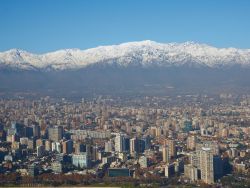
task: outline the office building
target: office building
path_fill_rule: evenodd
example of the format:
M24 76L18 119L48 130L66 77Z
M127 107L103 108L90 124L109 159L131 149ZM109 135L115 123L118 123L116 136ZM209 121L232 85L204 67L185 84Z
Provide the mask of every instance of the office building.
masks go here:
M90 162L90 158L87 153L88 152L83 152L79 154L73 154L72 157L72 164L77 167L84 168L89 168L91 163Z
M58 142L59 141L63 138L63 127L59 126L54 126L56 127L50 127L48 133L49 131L49 138L50 140Z

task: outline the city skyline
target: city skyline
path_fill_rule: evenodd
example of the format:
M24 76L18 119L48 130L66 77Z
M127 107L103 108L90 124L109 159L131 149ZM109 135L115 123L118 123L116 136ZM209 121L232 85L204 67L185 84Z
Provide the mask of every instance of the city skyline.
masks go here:
M27 0L0 0L0 182L2 187L72 187L177 187L189 188L193 187L210 188L225 187L250 187L250 23L250 0L220 0L128 0L124 1L110 0L45 0L41 1Z

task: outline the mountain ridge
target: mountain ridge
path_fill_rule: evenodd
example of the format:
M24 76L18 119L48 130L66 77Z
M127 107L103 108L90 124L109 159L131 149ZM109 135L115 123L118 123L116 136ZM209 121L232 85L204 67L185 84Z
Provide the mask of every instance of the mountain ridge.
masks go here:
M121 67L139 66L147 68L154 67L176 67L181 66L218 68L223 67L233 66L250 67L250 49L222 48L218 48L204 44L197 43L190 41L182 43L159 43L148 40L143 41L123 43L118 45L100 46L93 48L82 50L76 48L72 49L64 49L42 54L38 54L30 53L26 51L18 49L12 49L4 52L0 52L0 69L29 70L53 71L74 70L85 68L94 65L100 65L104 66L109 65L117 65Z

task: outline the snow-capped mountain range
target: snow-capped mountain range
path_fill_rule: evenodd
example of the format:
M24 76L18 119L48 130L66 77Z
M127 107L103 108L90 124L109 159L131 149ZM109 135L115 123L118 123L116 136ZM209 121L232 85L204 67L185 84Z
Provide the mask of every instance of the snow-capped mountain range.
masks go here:
M240 65L242 67L250 67L250 49L222 48L217 48L204 44L200 44L192 42L178 43L170 43L164 44L148 40L144 41L124 43L119 45L102 46L85 50L75 49L70 49L60 50L44 54L35 54L17 49L13 49L4 52L0 52L0 68L7 68L21 70L56 70L79 69L87 67L91 65L108 65L115 64L122 67L135 66L149 67L156 66L161 67L180 66L184 65L193 66L202 66L214 68L236 65Z

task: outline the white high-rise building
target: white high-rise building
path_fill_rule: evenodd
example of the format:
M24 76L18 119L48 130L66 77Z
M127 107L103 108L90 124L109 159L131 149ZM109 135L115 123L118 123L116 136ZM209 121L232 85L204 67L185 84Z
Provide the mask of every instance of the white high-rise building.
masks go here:
M72 164L76 166L76 167L85 168L91 167L90 166L90 161L91 163L90 157L87 152L82 152L78 154L73 154L72 157Z
M123 152L124 150L124 136L120 134L116 136L115 139L115 151L118 152Z
M61 153L62 151L62 147L60 142L52 142L52 151L58 151L56 152Z
M112 142L110 141L106 142L105 143L105 152L112 152Z
M130 141L130 153L133 154L137 152L137 138L131 138Z
M213 154L211 148L202 147L201 151L200 152L200 162L201 176L201 180L208 184L210 184L214 183L214 171L213 158Z

